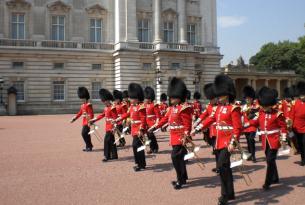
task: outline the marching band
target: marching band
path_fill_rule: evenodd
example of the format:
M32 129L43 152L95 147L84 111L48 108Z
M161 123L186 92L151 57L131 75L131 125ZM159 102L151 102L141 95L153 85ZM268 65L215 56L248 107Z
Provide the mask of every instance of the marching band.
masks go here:
M250 86L244 86L243 90L243 101L236 100L236 90L232 79L226 75L220 74L215 77L213 84L209 83L204 86L204 95L208 102L204 107L200 103L201 95L198 91L193 94L194 102L189 101L191 94L182 79L173 77L169 83L167 93L162 93L160 97L160 103L155 103L155 90L150 87L142 88L138 83L130 83L127 91L114 90L113 93L105 89L101 89L99 93L101 100L105 106L101 114L94 118L92 105L89 101L90 97L88 90L84 87L79 87L78 96L83 102L79 112L72 118L71 123L75 121L82 116L82 135L85 145L84 152L91 152L93 147L90 135L90 128L99 120L105 118L104 156L103 162L118 159L117 145L123 147L126 143L125 136L130 133L133 139L132 143L135 165L134 169L136 172L145 170L146 166L145 154L158 153L159 147L156 133L160 130L163 132L168 131L170 145L172 149L171 155L172 163L176 173L176 179L171 182L174 189L178 190L183 188L188 181L187 166L187 161L195 158L203 170L204 166L197 154L200 148L193 141L197 134L202 133L204 141L212 147L216 162L216 167L212 170L220 175L221 191L218 201L218 205L224 205L235 198L232 168L237 166L242 173L243 160L249 160L256 163L256 151L255 142L258 137L261 141L267 164L265 182L261 188L265 191L269 190L271 185L279 182L279 173L276 163L277 156L289 154L288 144L296 154L300 153L301 157L300 165L305 167L305 82L301 81L294 85L284 90L284 98L280 100L276 90L268 87L263 87L256 91ZM247 143L247 149L243 149L239 142L244 136ZM236 160L235 155L240 155L240 159Z

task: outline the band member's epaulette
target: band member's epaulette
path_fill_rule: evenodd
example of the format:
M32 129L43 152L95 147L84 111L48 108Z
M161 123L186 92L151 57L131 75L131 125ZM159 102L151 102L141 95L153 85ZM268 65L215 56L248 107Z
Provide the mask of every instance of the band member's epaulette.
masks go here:
M277 113L277 117L278 117L282 115L283 115L285 114L281 111L278 111Z
M185 102L182 106L181 110L180 111L180 112L183 111L188 108L192 108L191 105L190 105L186 103Z
M144 103L142 103L141 105L140 103L139 110L146 109Z
M213 106L212 108L212 112L211 112L210 116L213 116L211 117L215 116L216 110L217 110L217 106Z
M231 111L234 111L236 109L241 109L241 105L236 103L232 105L232 107Z
M92 105L90 102L88 103L87 104L88 107L92 107Z

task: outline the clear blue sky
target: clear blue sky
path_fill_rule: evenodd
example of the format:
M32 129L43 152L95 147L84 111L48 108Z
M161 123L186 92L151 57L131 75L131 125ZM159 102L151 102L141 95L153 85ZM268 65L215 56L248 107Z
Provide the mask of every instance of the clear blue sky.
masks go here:
M242 55L247 63L249 58L257 53L263 44L270 42L276 42L284 40L297 41L298 37L305 35L305 0L217 0L218 32L218 44L223 55L222 65L227 65L231 60L235 63L237 58Z

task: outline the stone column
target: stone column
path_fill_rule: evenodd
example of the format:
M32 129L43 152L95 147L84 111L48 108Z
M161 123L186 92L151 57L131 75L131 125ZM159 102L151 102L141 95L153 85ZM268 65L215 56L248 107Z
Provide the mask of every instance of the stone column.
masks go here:
M269 79L265 79L265 86L267 86L268 88L269 83L269 81L268 83Z
M279 98L281 98L281 85L280 87L281 80L279 79L277 79L276 84L276 90L277 88Z
M290 79L287 79L287 87L290 87L292 84Z
M126 18L126 41L133 42L138 42L137 29L137 13L136 4L136 0L126 0L125 12Z
M126 20L125 7L125 3L127 2L120 0L115 0L115 25L115 43L118 43L124 41L126 36L124 35L126 34L124 29L126 28Z
M253 79L252 82L252 86L254 89L255 91L256 89L256 79Z
M186 44L187 43L186 34L187 25L186 24L186 1L184 0L178 0L177 3L178 18L179 42L180 43Z
M154 2L153 7L154 23L154 43L161 43L162 41L160 32L161 18L161 0L153 0Z

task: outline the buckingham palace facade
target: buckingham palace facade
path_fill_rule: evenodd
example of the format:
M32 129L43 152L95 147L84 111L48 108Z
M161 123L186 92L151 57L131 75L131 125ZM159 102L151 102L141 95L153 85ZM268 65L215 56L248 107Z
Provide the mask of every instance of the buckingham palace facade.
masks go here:
M7 89L13 85L17 90L17 106L18 114L32 114L69 113L79 108L79 101L76 91L79 86L85 86L90 90L92 101L95 107L100 107L98 92L100 88L125 90L130 82L136 82L146 86L155 87L158 99L162 92L166 92L169 80L174 76L182 77L193 94L195 90L202 91L204 84L212 81L215 75L221 71L220 62L222 57L217 46L217 27L216 0L0 0L0 76L3 80L2 87L2 103L7 104Z

